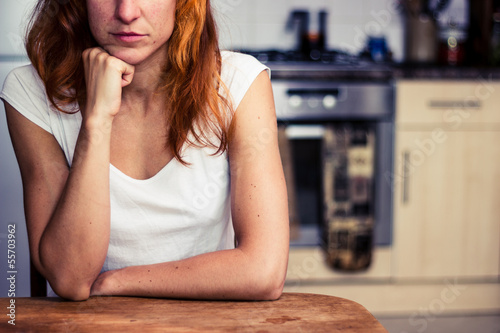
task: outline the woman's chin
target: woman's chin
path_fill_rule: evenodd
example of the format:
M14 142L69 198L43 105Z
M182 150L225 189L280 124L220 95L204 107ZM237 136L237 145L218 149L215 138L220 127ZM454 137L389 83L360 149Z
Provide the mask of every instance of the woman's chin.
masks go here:
M131 65L136 66L147 62L150 63L154 63L157 61L161 62L165 61L166 57L166 52L161 52L164 50L155 49L146 47L142 48L132 48L112 47L108 47L110 48L105 48L108 53L113 56Z
M147 57L146 57L141 54L136 50L132 49L127 49L108 47L104 47L104 48L110 55L119 59L131 65L137 65L144 61Z
M136 55L126 54L128 53L117 52L119 53L109 53L113 56L131 65L135 66L143 62L145 59Z

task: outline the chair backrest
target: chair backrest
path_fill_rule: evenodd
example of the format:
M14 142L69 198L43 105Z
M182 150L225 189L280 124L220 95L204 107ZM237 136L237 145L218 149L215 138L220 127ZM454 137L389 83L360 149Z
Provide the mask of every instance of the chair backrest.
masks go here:
M31 297L46 297L47 295L47 283L44 277L40 274L31 261L30 262L30 287Z

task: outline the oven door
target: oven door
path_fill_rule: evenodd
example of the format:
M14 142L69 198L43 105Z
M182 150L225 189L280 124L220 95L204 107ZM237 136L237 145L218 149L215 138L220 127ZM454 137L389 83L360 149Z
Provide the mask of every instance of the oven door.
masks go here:
M350 200L354 202L352 209L359 211L368 210L374 214L374 245L391 245L392 205L392 193L389 175L392 171L392 139L393 127L391 122L354 122L342 121L322 123L280 123L280 144L290 151L283 155L283 164L287 178L291 178L289 182L291 201L292 228L299 228L292 233L292 245L320 245L324 240L323 230L326 219L327 205L333 202L342 203ZM345 133L349 127L357 126L368 129L370 142L367 146L355 145L346 146L346 142L340 142L339 131ZM347 169L349 149L351 162L365 163L373 166L371 171L352 165ZM338 141L332 142L332 134L337 136ZM371 207L362 208L365 202ZM364 157L366 161L359 161Z
M372 85L367 87L327 83L316 83L312 86L305 86L303 82L292 84L285 82L273 82L278 112L280 145L289 194L291 231L291 246L322 246L326 253L327 261L331 267L347 270L355 270L368 267L371 260L371 247L376 246L390 246L392 237L392 193L390 179L392 172L393 140L392 95L390 86Z

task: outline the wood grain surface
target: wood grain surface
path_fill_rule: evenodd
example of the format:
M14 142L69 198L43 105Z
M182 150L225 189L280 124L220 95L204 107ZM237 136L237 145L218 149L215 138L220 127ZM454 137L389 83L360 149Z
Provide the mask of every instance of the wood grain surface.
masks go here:
M179 300L127 297L94 297L82 302L71 302L56 298L15 298L15 326L8 323L9 317L5 315L0 325L0 331L33 332L205 332L363 332L371 333L387 332L379 322L361 305L346 299L323 295L294 293L285 293L278 301L248 302ZM9 305L10 299L2 298L2 309Z

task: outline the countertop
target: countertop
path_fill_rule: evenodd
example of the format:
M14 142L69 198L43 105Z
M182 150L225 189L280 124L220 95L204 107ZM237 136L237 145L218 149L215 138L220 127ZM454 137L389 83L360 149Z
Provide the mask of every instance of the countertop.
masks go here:
M418 66L384 63L378 63L362 62L358 64L350 64L342 65L317 63L297 62L267 62L266 65L270 67L271 71L271 76L273 80L306 80L369 81L384 82L401 79L442 80L475 80L479 79L490 80L500 80L500 68L482 67L422 66Z
M396 79L429 79L458 80L473 80L477 79L500 80L500 68L496 67L460 67L446 66L448 67L440 66L419 66L400 65L396 66L393 66L393 77Z

